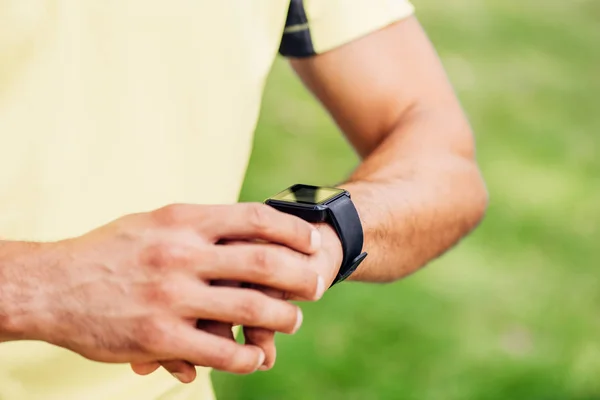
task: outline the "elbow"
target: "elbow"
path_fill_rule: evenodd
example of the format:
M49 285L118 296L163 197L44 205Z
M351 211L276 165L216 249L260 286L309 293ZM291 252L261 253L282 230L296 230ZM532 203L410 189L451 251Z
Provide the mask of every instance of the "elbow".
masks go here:
M467 179L469 190L469 199L467 203L470 205L470 210L467 211L468 217L468 221L472 230L479 225L484 219L489 203L489 192L483 175L477 161L474 135L469 127L466 131L468 136L465 141L467 144L462 148L462 152L458 153L468 165Z
M457 173L455 177L456 188L459 188L457 194L462 205L462 214L465 225L469 231L475 228L481 223L485 216L489 203L489 194L485 180L477 162L475 136L466 118L463 116L452 123L450 123L446 126L454 126L454 129L449 129L450 134L448 143L449 153L454 160L454 165L458 168L454 169Z
M462 181L462 185L457 186L461 188L458 194L460 203L463 204L462 210L463 220L468 232L476 228L484 220L489 203L489 192L485 180L477 162L473 135L469 132L468 140L464 140L460 151L455 151L455 157L459 160L456 165L463 165L457 169L461 171L457 180Z
M465 217L468 230L470 231L476 228L483 220L487 211L489 203L489 193L483 177L474 160L473 165L474 170L470 185L470 194L468 203L469 205L469 209L465 210Z
M485 180L477 162L475 137L466 119L461 118L459 123L453 124L455 128L447 130L453 134L448 135L449 140L446 144L446 153L449 157L438 157L442 160L441 171L447 171L446 178L451 183L448 194L453 200L450 206L458 219L457 224L462 228L458 234L463 236L478 227L485 217L489 203L489 193Z

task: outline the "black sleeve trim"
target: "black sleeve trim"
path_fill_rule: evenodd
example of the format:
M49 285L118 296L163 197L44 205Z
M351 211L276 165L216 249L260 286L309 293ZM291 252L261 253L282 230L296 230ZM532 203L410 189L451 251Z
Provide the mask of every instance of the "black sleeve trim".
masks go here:
M290 0L290 4L287 16L285 28L279 50L280 54L287 57L309 57L316 54L313 44L310 31L309 24L306 14L303 0Z

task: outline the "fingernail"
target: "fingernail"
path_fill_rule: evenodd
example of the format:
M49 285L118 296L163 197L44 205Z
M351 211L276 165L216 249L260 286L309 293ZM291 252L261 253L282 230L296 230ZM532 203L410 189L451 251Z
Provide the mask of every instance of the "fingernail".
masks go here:
M315 229L313 229L311 233L310 243L313 250L318 250L321 246L321 235L319 231Z
M293 329L292 334L296 333L298 331L302 324L303 318L303 314L300 308L298 308L297 319L296 323Z
M259 367L259 370L262 371L266 371L270 369L267 365L261 365L263 366Z
M259 361L257 365L257 369L260 369L263 365L266 357L264 352L261 349L259 357Z
M320 276L318 276L317 287L315 297L317 300L321 298L324 294L325 290L326 290L325 283L324 279Z
M171 374L178 380L183 383L185 383L186 382L184 374L176 372L172 372Z

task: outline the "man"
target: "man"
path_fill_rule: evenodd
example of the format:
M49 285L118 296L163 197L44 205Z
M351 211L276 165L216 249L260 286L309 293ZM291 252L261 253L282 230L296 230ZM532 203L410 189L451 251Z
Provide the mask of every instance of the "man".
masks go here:
M0 7L0 285L0 399L212 399L207 367L243 374L272 367L274 360L273 332L295 333L303 320L299 309L284 298L318 300L338 275L345 253L335 230L328 224L313 224L261 204L235 204L249 155L263 85L278 48L306 85L326 107L363 161L342 187L350 192L362 224L367 258L348 279L388 283L406 276L451 247L478 224L486 208L487 194L475 161L474 143L469 126L436 55L414 15L412 6L405 0L299 0L153 1L5 0ZM244 325L247 342L242 346L231 339L231 324ZM239 286L240 281L260 286L263 291ZM195 381L184 386L171 377L167 370L184 382Z

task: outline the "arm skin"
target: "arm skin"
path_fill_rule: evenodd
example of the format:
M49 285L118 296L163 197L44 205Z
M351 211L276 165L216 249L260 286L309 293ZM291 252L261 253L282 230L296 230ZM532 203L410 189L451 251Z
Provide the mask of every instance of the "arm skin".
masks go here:
M476 163L474 139L468 122L446 76L438 56L416 18L411 17L329 52L306 59L292 59L291 64L306 85L326 108L363 161L346 182L339 186L350 192L360 214L365 232L365 249L370 255L349 279L372 282L390 282L405 277L449 249L478 225L484 214L488 200L488 194ZM322 227L326 246L340 257L339 242L331 229Z

